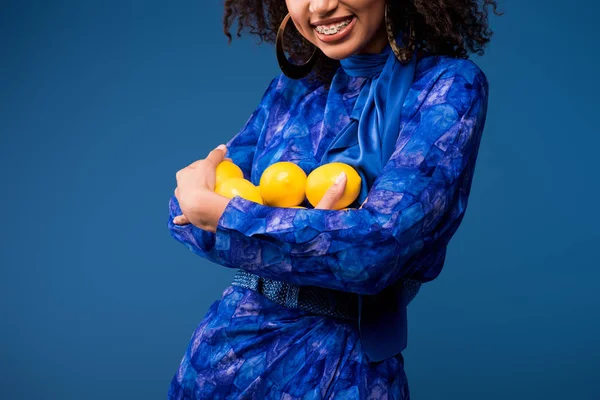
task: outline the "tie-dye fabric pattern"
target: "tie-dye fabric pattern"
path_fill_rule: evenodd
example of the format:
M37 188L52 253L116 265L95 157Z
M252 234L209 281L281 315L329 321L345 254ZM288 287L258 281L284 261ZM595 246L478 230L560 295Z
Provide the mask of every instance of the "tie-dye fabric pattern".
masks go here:
M361 209L342 211L267 207L236 197L229 202L214 234L191 225L179 226L172 224L173 217L181 213L175 196L171 198L168 226L173 237L197 254L215 263L232 268L241 268L262 276L302 285L318 286L368 295L377 293L398 279L408 277L426 282L436 278L444 263L447 244L457 229L465 213L487 109L488 86L485 76L473 62L444 56L422 58L417 65L414 81L405 99L398 138L393 154L368 192L368 198ZM169 392L171 398L258 398L278 399L363 398L408 398L400 356L369 365L362 354L356 328L344 322L284 308L247 289L228 287L220 301L214 303L196 331ZM340 68L330 89L309 86L281 75L271 82L260 104L241 131L228 142L228 155L243 171L245 177L257 185L265 168L278 161L293 161L308 174L317 167L324 152L336 133L349 123L355 100L367 77L348 77ZM331 362L339 364L334 373L327 369Z
M272 302L254 291L230 285L225 290L221 299L212 304L207 314L192 336L186 352L169 390L169 399L334 399L338 400L361 399L408 399L408 386L402 366L402 355L394 357L380 363L369 363L362 353L358 333L352 324L328 317L314 315L298 310L289 309Z

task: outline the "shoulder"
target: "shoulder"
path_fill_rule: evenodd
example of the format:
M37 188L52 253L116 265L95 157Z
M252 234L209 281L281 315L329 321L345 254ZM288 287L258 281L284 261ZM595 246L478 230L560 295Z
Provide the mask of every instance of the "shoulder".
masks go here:
M274 77L271 83L278 91L284 91L297 94L307 94L319 90L327 88L328 83L321 81L312 81L307 77L299 79L294 79L287 77L285 74L281 73Z
M487 86L487 79L484 73L475 62L470 59L465 59L452 57L445 55L435 55L422 58L418 62L416 66L414 83L424 83L428 81L434 81L440 79L458 79L473 84L482 84Z
M300 79L293 79L288 77L282 73L280 73L271 80L265 93L265 97L272 103L275 102L279 103L282 102L291 105L300 101L310 95L323 89L323 84L319 84L309 83L306 78Z
M408 114L413 115L424 108L435 105L444 104L454 107L459 114L463 114L476 103L486 103L488 95L488 82L486 76L476 63L469 59L457 58L445 55L435 55L422 58L417 63L413 83L408 93L405 104Z

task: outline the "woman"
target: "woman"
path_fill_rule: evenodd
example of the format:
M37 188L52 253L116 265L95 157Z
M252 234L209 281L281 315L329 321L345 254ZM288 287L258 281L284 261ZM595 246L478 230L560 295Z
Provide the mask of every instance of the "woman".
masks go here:
M240 32L246 26L269 42L275 40L282 74L273 79L244 128L223 147L178 172L176 191L170 203L169 229L174 237L198 255L223 266L239 269L232 283L212 305L196 330L169 389L170 399L409 399L409 393L401 352L406 347L406 307L422 283L433 280L442 270L448 243L464 216L487 109L488 84L484 73L466 57L468 51L481 53L491 34L487 26L487 5L497 6L494 1L458 0L289 0L225 0L225 31L228 36L230 23L237 18ZM278 161L292 161L308 174L321 164L338 161L352 165L362 178L360 195L348 211L331 209L346 187L343 175L314 209L280 208L253 203L238 196L231 200L214 193L215 167L227 154L256 185L266 167ZM288 62L282 48L286 45L295 61L309 59L304 65Z

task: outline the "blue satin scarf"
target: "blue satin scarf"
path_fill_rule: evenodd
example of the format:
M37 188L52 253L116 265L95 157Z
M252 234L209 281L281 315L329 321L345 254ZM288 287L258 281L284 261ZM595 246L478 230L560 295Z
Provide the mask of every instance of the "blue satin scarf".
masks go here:
M368 78L361 90L350 117L352 122L334 138L321 159L321 164L333 162L342 162L353 166L362 178L361 190L357 200L359 206L366 198L368 191L393 153L396 141L398 137L401 111L404 100L413 81L416 62L415 54L408 65L403 65L398 61L388 43L380 54L356 54L341 60L341 67L346 74L353 77L360 76ZM401 43L401 31L396 40Z
M341 60L341 66L347 75L368 77L360 92L350 117L352 122L335 137L321 159L321 164L333 162L342 162L353 166L362 178L361 191L357 199L351 206L358 206L364 202L370 188L393 153L398 136L402 106L414 78L416 62L416 52L408 65L402 65L397 59L388 43L380 54L357 54ZM407 345L407 313L406 306L420 286L402 279L375 295L359 295L358 313L359 317L358 326L364 352L372 362L378 362L401 353ZM400 44L402 35L401 31L396 40Z

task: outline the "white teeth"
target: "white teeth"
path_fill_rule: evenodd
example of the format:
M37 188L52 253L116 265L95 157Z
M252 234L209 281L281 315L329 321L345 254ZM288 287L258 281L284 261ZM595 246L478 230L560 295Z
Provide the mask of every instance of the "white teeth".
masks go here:
M315 30L321 34L332 35L337 33L342 29L348 25L349 25L352 20L352 18L337 24L326 26L328 25L320 25L315 27Z

